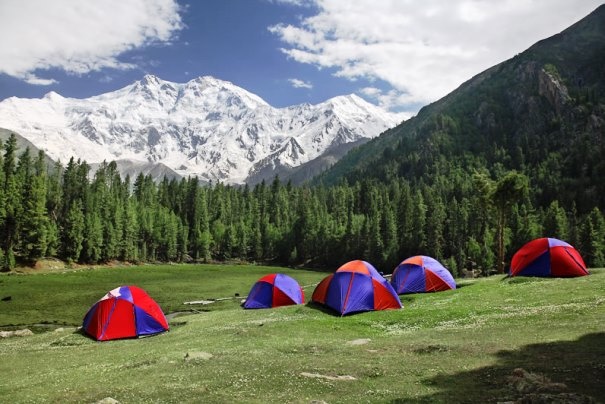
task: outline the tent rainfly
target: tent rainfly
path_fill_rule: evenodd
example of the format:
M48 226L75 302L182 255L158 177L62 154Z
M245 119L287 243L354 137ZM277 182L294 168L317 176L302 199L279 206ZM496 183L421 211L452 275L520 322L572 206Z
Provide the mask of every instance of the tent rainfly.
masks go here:
M127 338L132 338L160 333L169 330L167 321L159 305L142 289L135 286L120 286L110 291L90 308L83 320L83 329L89 335L99 341Z
M398 309L402 307L399 297L388 282L378 272L371 264L365 261L355 260L342 265L336 272L323 279L314 290L312 297L312 301L322 304L336 311L341 315L367 311L391 309Z

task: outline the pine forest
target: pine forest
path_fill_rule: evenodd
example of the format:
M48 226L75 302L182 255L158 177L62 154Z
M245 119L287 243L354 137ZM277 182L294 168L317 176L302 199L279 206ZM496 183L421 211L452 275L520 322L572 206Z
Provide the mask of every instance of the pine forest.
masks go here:
M430 255L443 262L456 276L471 270L478 275L506 271L511 255L528 240L546 235L563 239L577 247L591 268L605 266L605 219L599 208L579 212L575 206L562 206L556 199L546 206L536 206L527 177L514 171L504 172L496 179L481 170L467 176L461 171L436 176L430 185L401 178L385 183L370 179L327 186L297 186L281 183L277 177L270 183L239 187L218 183L202 188L197 178L154 182L149 175L121 179L113 162L105 163L92 176L87 162L70 160L66 166L46 167L43 152L33 157L28 149L16 156L15 139L13 135L2 146L0 157L0 222L1 238L0 261L4 270L12 269L17 262L32 263L43 257L56 257L68 262L84 264L106 263L115 260L131 262L251 262L332 269L349 260L363 259L373 263L380 270L388 274L403 259L416 254Z

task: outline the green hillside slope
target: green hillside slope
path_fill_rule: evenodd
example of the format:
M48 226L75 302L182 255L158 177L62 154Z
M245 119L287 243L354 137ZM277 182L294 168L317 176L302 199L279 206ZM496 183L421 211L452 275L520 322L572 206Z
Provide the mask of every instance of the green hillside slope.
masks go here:
M594 207L605 208L605 183L601 180L605 169L605 38L605 4L582 20L561 33L536 44L524 52L476 76L442 99L422 109L417 116L351 152L319 179L325 183L335 183L344 178L350 181L372 178L387 182L395 178L404 178L414 183L433 184L439 176L454 173L467 175L476 170L487 169L494 178L513 169L528 175L535 206L546 206L556 198L567 209L575 202L579 213L588 212Z

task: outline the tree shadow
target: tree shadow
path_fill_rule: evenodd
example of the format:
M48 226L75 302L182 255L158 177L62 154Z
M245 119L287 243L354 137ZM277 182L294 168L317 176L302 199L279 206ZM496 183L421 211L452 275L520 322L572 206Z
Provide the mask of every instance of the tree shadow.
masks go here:
M592 333L583 336L576 340L526 345L516 350L504 350L496 353L497 363L492 366L451 374L444 374L422 380L421 383L438 388L439 392L419 400L398 399L394 403L440 402L447 403L493 403L505 401L523 403L596 403L605 401L605 333Z

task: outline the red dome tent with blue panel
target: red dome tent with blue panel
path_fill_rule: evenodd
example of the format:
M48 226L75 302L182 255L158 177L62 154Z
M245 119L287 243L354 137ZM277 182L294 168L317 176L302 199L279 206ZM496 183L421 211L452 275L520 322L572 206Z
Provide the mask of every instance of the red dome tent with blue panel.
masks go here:
M159 305L142 289L135 286L120 286L110 291L92 306L84 317L83 328L86 333L97 340L101 341L125 338L132 338L160 333L169 330L167 321Z
M253 285L243 306L246 309L253 309L270 308L289 305L304 304L304 292L296 280L285 274L278 273L264 276Z
M388 282L378 272L371 264L365 261L355 260L342 265L335 273L328 276L319 283L313 292L312 301L326 306L334 310L343 316L348 314L367 311L391 309L398 309L402 307L399 297Z
M577 250L567 242L553 238L541 238L530 241L526 244L515 253L512 259L509 272L509 276L561 277L573 277L584 276L589 274L583 259Z
M450 272L438 261L431 257L419 255L408 258L399 264L394 271L391 278L391 284L398 294L434 292L456 289L456 283Z

